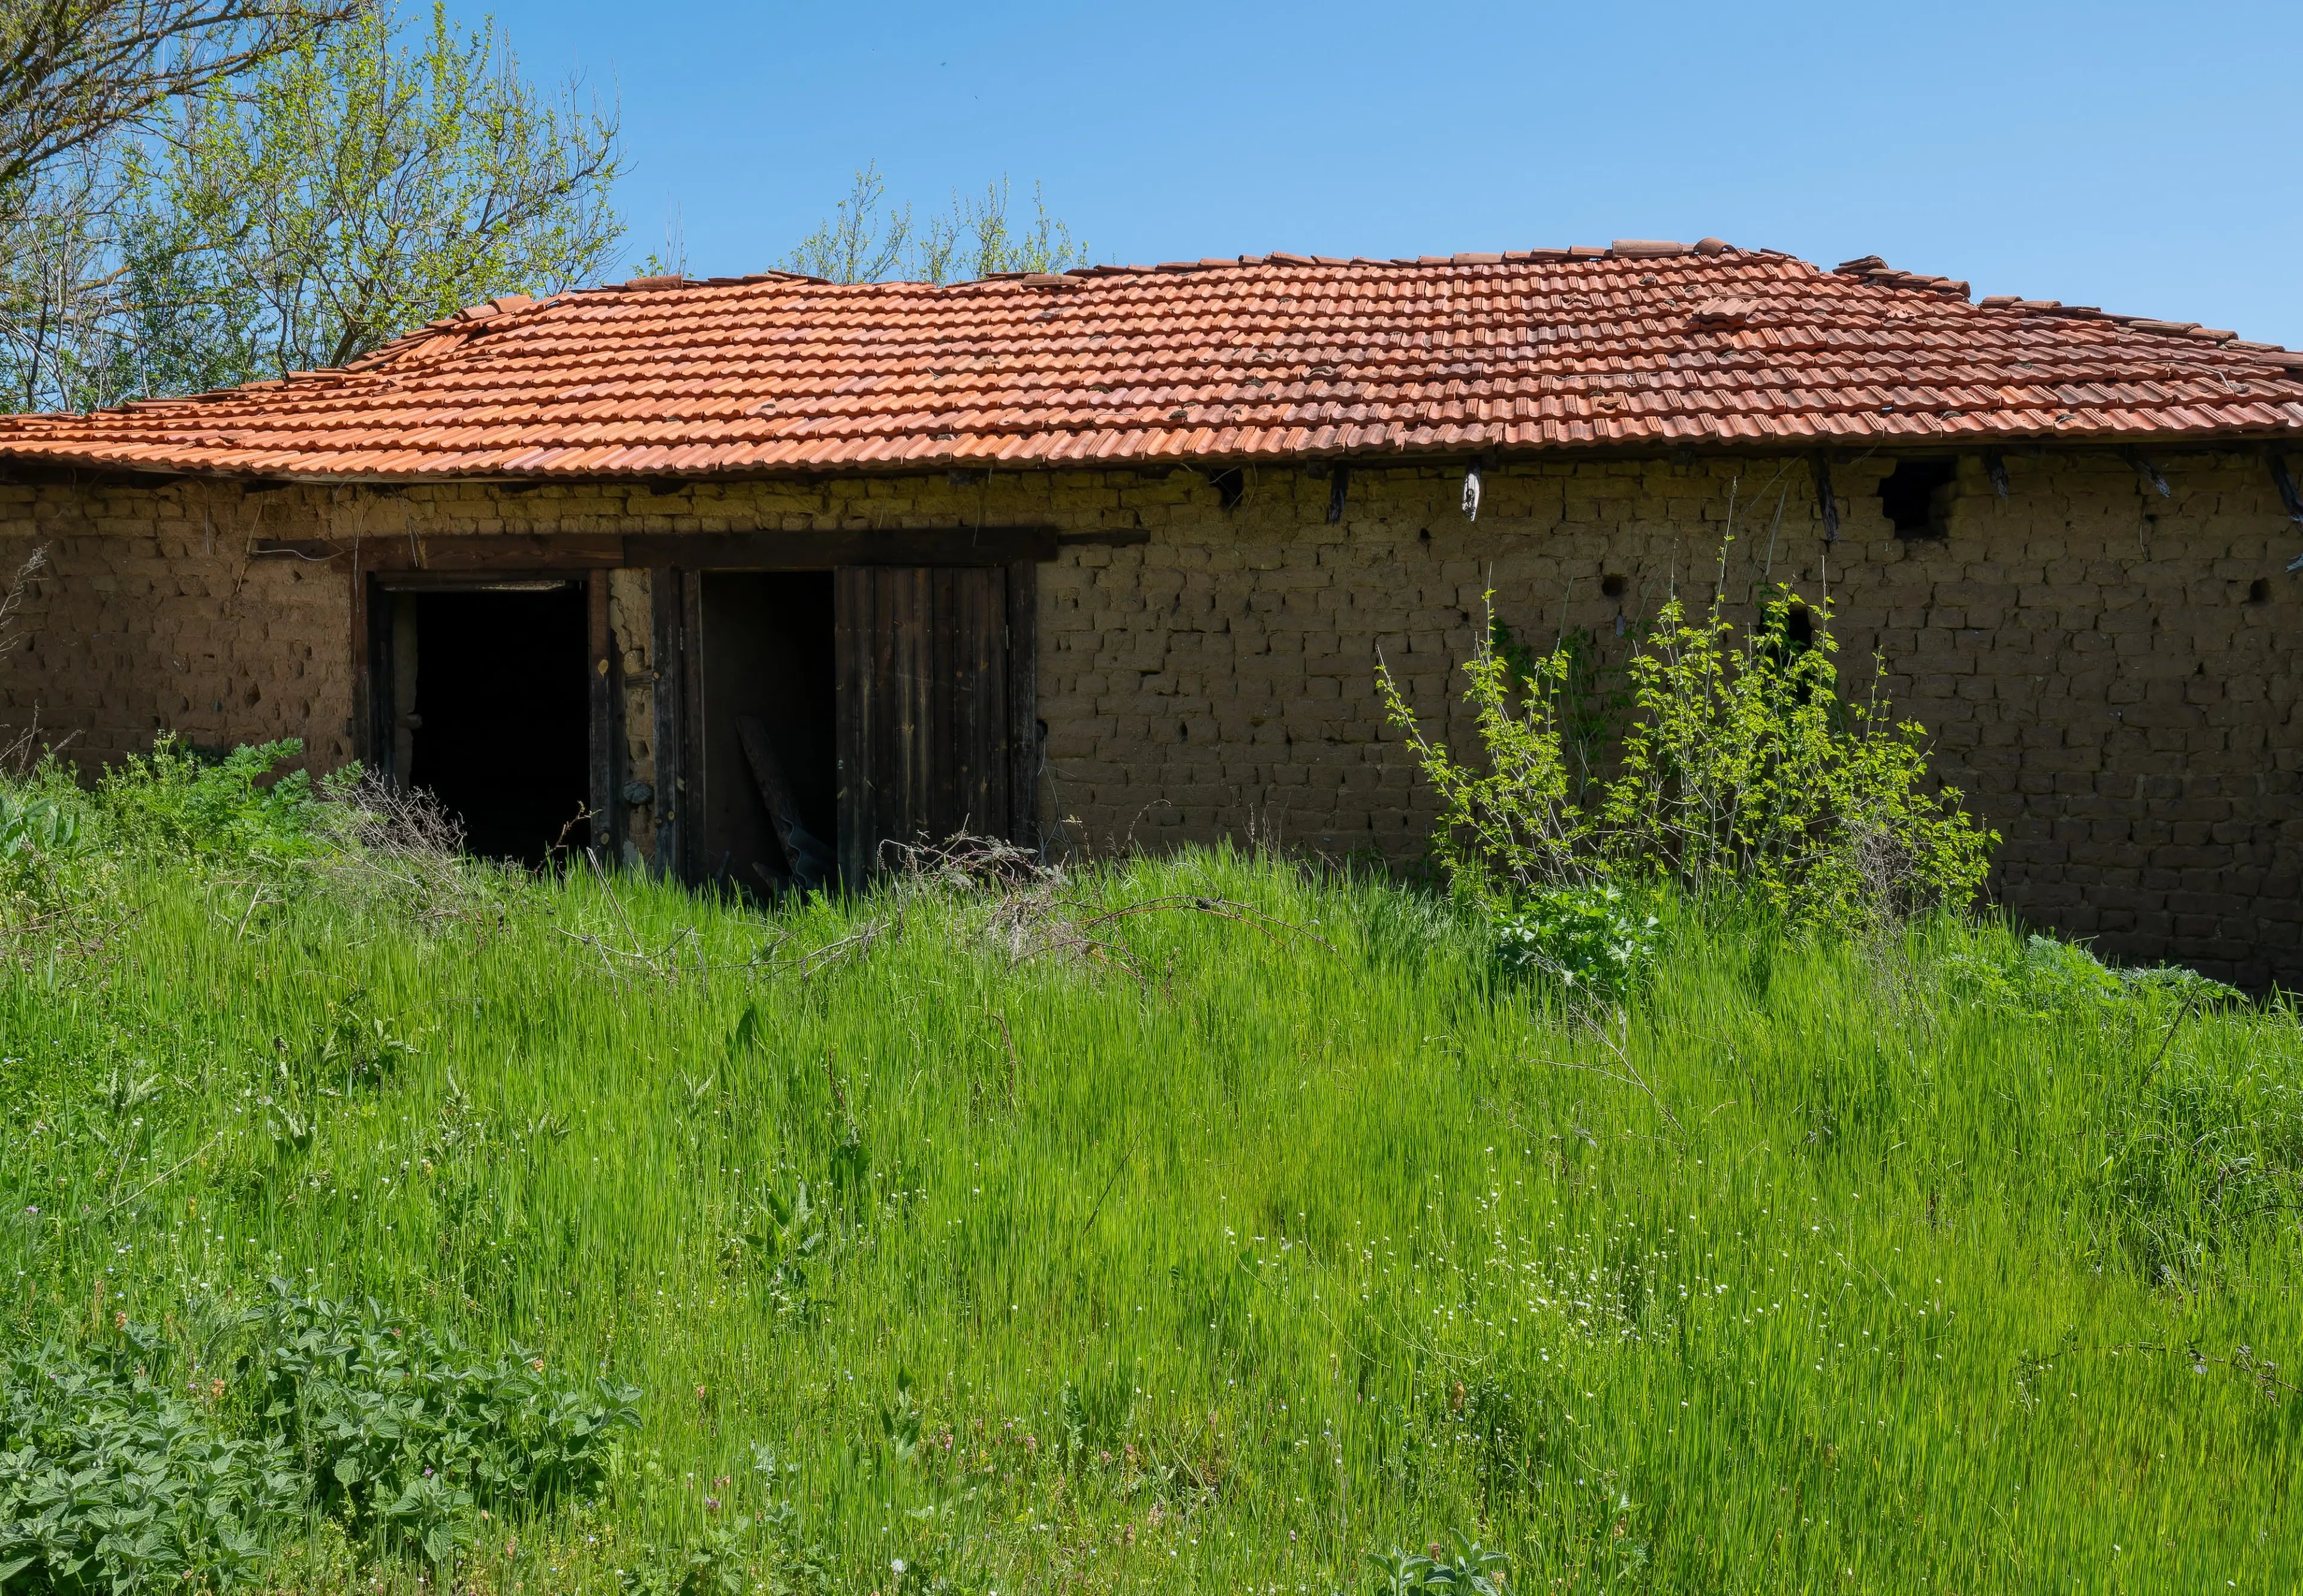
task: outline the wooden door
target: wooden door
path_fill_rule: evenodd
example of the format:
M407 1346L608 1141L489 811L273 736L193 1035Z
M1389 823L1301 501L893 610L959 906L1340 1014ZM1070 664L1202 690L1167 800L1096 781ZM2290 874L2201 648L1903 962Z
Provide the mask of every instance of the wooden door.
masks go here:
M883 856L882 843L942 840L959 831L1004 838L1014 832L1008 570L999 565L939 567L842 567L834 577L839 852L842 875L852 889L892 860Z

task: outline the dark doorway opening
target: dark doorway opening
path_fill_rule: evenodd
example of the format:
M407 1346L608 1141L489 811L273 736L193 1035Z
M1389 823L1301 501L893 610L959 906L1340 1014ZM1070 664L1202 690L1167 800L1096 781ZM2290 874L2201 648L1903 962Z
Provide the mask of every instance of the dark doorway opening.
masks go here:
M540 866L555 846L586 840L578 821L588 803L590 712L586 671L587 605L582 586L554 581L500 585L485 590L401 591L389 594L389 688L392 773L404 785L427 790L464 824L468 852Z
M752 896L831 887L837 875L838 798L833 578L828 571L703 572L700 591L702 788L695 866L702 877Z

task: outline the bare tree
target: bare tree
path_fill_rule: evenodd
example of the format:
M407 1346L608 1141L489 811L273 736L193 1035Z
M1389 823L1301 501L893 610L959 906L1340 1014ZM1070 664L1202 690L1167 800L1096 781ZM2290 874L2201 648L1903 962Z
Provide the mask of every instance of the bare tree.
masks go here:
M0 0L0 194L17 190L52 162L135 122L168 100L199 92L214 81L232 77L365 9L362 0Z
M84 146L53 159L0 209L0 377L9 408L33 410L44 401L66 404L109 384L89 367L109 367L115 342L104 334L117 306L120 273L107 245L119 185L96 146Z
M1010 183L1005 176L988 185L981 200L954 193L949 211L916 223L911 204L884 208L886 184L874 162L855 174L854 187L830 218L797 246L783 263L789 269L841 283L908 280L941 283L1009 272L1052 272L1088 262L1087 246L1074 241L1066 224L1050 215L1037 183L1033 189L1033 217L1028 222L1010 222Z

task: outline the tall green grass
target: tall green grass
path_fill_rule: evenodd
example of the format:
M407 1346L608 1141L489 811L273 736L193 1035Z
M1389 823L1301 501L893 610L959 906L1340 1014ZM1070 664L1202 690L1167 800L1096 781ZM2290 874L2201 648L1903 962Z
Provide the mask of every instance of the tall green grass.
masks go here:
M171 1331L276 1278L641 1388L644 1422L595 1498L485 1533L457 1580L493 1592L753 1589L1363 1591L1369 1553L1467 1535L1511 1554L1511 1587L1546 1591L2290 1591L2303 1583L2303 1332L2295 1168L2303 1161L2303 1036L2288 1009L2201 1007L2174 990L2039 987L2011 933L1937 922L1875 943L1799 944L1672 911L1662 971L1618 1018L1562 1011L1537 987L1499 983L1480 935L1424 896L1217 850L1090 872L1067 889L1072 922L1174 895L1187 901L1096 925L1108 955L1015 957L985 895L930 891L762 914L639 880L502 882L485 913L428 926L321 889L267 894L186 864L135 866L127 918L98 942L21 938L0 984L9 1335L105 1342L121 1312ZM369 1559L315 1521L281 1527L278 1584L415 1586L419 1564ZM283 1120L281 1060L325 1055L350 1066L299 1135ZM1204 911L1190 899L1250 905L1267 923Z

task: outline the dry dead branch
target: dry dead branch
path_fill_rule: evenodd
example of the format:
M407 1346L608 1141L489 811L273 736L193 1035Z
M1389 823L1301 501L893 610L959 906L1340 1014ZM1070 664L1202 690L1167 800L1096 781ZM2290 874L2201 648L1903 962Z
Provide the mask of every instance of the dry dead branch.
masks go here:
M494 924L501 913L481 867L464 855L462 824L426 790L404 788L370 773L350 785L329 788L323 826L338 846L325 852L312 866L333 885L352 898L378 903L424 925L479 927Z
M19 917L0 909L0 956L28 970L48 959L100 970L108 965L121 933L142 913L135 908L119 908L108 916L92 912L86 905L69 905Z
M1624 1041L1610 1033L1603 1020L1594 1020L1590 1026L1591 1033L1615 1059L1615 1068L1584 1061L1540 1059L1532 1061L1554 1068L1591 1074L1619 1085L1630 1086L1644 1094L1682 1142L1687 1135L1682 1123L1631 1058Z
M1038 958L1053 957L1118 968L1147 986L1151 976L1121 941L1101 932L1135 916L1171 912L1200 913L1239 923L1278 942L1285 934L1302 937L1331 952L1333 946L1312 932L1238 902L1202 894L1172 893L1097 913L1081 900L1066 866L1005 840L961 832L938 842L884 845L898 864L891 882L897 908L891 917L868 925L802 960L804 975L863 953L890 932L900 932L909 905L924 897L983 900L989 905L980 932L1017 966Z
M31 551L15 571L4 594L0 595L0 658L4 658L23 642L23 635L18 622L18 616L32 582L38 579L47 561L47 545L41 545Z

